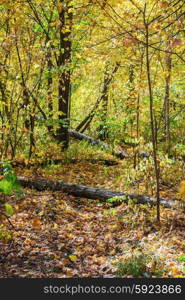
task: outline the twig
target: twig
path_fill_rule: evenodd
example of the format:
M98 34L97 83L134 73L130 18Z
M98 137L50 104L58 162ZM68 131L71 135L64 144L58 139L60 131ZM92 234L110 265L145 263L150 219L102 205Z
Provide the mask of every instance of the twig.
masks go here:
M16 229L9 219L9 218L5 213L1 212L0 213L1 215L5 216L9 223L12 227L15 231Z

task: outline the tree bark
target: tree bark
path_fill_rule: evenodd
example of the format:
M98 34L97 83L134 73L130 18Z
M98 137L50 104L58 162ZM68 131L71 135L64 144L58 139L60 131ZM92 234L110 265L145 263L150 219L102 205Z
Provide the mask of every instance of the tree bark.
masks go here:
M72 14L70 11L71 6L67 5L67 7L63 7L64 0L60 0L59 3L61 5L59 9L60 31L60 42L59 49L58 66L59 70L58 89L58 101L59 123L59 128L57 134L59 139L62 144L62 150L68 149L69 139L68 131L69 123L70 100L71 82L71 73L70 69L71 59L71 38L70 38L72 26Z
M117 71L120 65L118 62L116 64L111 73L110 72L109 70L110 66L110 62L109 60L106 64L104 76L104 83L101 98L101 102L102 104L100 117L101 119L101 124L98 129L99 133L99 139L103 141L108 137L107 122L108 106L109 94L108 96L109 88L109 87L114 75Z
M171 59L171 54L167 54L166 59L167 76L166 76L165 80L166 84L165 89L164 108L165 127L165 131L166 147L166 151L170 156L170 89L171 71L171 66L172 68Z
M139 204L145 204L156 205L156 199L152 197L145 196L133 194L129 194L122 192L115 191L111 191L106 189L100 189L82 185L68 184L61 181L48 180L41 178L36 179L21 177L17 177L21 185L26 188L33 188L40 191L46 190L59 191L78 197L96 200L105 201L114 197L118 197L114 203L120 203L121 199L126 203L127 203L129 199L135 200ZM174 206L174 201L161 199L161 204L165 207L169 208Z
M48 107L49 115L48 113L49 119L50 123L53 118L53 107L52 90L52 83L53 85L52 71L51 73L53 65L52 62L52 54L51 47L47 47L49 48L46 48L46 55L47 69L48 73L47 84L47 89L48 103ZM51 125L49 126L48 127L49 131L53 130L53 126ZM46 44L50 42L50 40L47 36L46 40Z

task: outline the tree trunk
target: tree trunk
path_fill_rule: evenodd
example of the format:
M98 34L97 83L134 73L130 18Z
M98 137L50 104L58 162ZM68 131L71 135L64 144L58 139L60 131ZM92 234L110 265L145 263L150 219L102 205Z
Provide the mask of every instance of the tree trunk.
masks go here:
M151 127L152 139L153 153L154 167L156 182L156 188L157 208L157 221L160 222L160 190L159 186L160 172L160 167L158 162L157 151L157 142L156 129L154 115L154 114L153 93L151 79L151 69L150 65L149 48L149 26L146 22L145 18L144 17L145 22L146 36L146 65L147 75L148 87L150 103L149 102L150 108L150 123Z
M165 128L165 133L166 147L166 151L170 156L170 88L171 70L171 54L168 54L167 52L166 61L167 75L165 79L166 84L165 89L164 107Z
M103 106L105 107L105 111L107 111L108 92L109 87L114 75L117 71L120 65L118 62L117 62L110 75L108 72L108 65L106 65L105 73L102 90L100 95L97 100L94 106L91 111L84 119L76 128L76 131L78 131L82 133L87 129L90 123L93 119L97 109L100 103L102 102L104 103Z
M76 128L76 131L78 131L82 133L85 131L93 119L94 116L96 112L96 110L98 107L102 99L102 97L99 97L94 105L94 106L90 112L82 121Z
M19 65L20 70L21 74L21 84L23 96L23 107L25 111L25 118L24 123L25 129L29 131L30 124L28 116L28 107L30 103L30 101L29 92L28 94L25 78L23 68L21 58L17 41L17 38L16 40L16 48L17 54Z
M64 0L60 0L59 3L60 4L58 10L59 14L60 28L60 43L59 48L58 67L59 71L58 88L58 103L59 121L58 138L62 144L62 150L68 149L69 140L68 129L69 125L70 97L70 93L71 87L70 89L71 82L70 78L71 74L70 68L71 60L71 39L70 34L71 36L72 22L72 14L70 10L71 7L66 3L66 7L64 7Z
M49 122L51 122L53 118L53 107L52 90L52 86L53 82L51 70L52 70L52 56L51 47L48 47L47 50L46 54L47 68L48 73L47 86L48 105L49 117ZM51 131L53 128L53 126L51 125L48 126L49 131ZM50 42L49 38L47 36L46 44Z
M109 86L111 82L112 76L110 76L109 71L110 62L109 60L106 64L104 78L104 84L101 99L102 97L102 106L100 116L101 120L101 124L98 129L99 133L98 138L103 141L104 140L108 137L107 127L106 124L107 119L108 101L108 96Z

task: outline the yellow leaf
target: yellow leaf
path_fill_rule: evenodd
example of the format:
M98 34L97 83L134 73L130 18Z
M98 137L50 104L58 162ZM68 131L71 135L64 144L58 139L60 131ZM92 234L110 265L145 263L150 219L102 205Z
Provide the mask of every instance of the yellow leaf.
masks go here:
M112 250L112 252L111 250L109 254L111 255L115 255L116 253L115 249Z
M179 192L182 198L185 200L185 180L181 182L179 188Z
M72 262L76 262L78 258L77 257L76 255L69 255L69 258Z
M55 222L53 228L56 229L58 229L58 224L56 223Z
M172 267L173 275L175 275L179 273L179 269L176 267Z

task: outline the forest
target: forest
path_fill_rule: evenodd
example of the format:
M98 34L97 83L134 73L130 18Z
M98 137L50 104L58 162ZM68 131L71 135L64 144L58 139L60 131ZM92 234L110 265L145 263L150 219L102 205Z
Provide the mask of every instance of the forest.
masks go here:
M0 278L70 278L74 277L133 278L185 278L185 42L185 0L0 0L0 204Z

